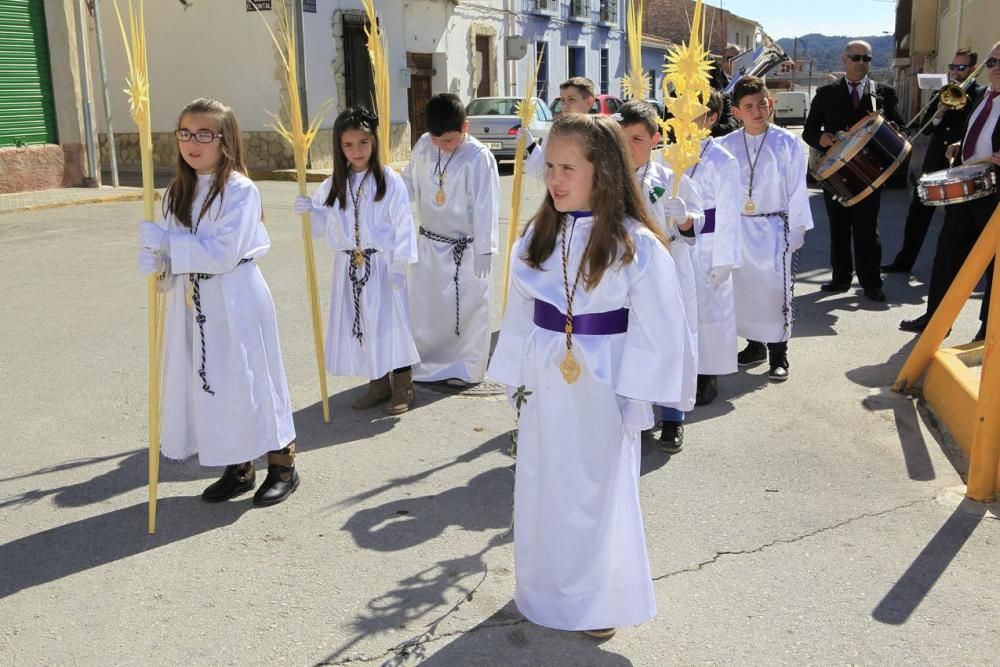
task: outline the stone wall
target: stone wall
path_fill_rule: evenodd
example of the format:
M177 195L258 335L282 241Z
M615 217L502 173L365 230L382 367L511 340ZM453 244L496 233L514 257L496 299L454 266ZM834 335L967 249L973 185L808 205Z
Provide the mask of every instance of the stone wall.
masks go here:
M82 165L86 163L83 147L79 144L53 145L55 144L0 148L0 194L38 190L79 185L83 180L84 174Z
M644 7L644 33L670 40L675 43L688 42L690 37L690 19L693 15L695 4L694 0L657 0L653 2L647 2ZM713 6L705 5L705 26L709 50L714 54L721 54L727 42L729 11L719 9ZM624 15L620 23L624 29Z

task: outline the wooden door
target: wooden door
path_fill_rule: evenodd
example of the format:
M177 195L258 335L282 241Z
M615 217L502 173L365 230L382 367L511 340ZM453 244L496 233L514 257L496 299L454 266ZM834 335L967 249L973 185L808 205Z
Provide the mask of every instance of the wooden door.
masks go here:
M432 65L432 54L408 53L407 52L407 64L411 72L411 85L408 90L408 101L409 119L411 127L411 148L426 131L425 114L426 105L432 94L432 79L434 72Z
M487 97L491 95L492 87L492 78L490 68L490 44L491 40L489 36L481 35L477 35L475 45L479 67L478 75L479 77L479 83L476 90L476 97Z

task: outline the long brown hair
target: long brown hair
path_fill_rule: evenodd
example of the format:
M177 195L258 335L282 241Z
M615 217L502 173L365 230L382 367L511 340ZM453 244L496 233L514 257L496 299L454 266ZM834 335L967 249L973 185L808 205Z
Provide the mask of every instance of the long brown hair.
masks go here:
M233 172L248 175L244 157L245 152L241 130L235 115L231 108L216 100L209 98L198 98L184 107L178 117L177 129L180 129L183 117L188 114L202 114L214 118L216 122L215 131L221 134L220 145L221 161L216 169L210 190L197 216L200 221L217 197L221 203L225 185ZM189 228L193 227L192 205L197 189L197 173L184 159L179 149L178 151L174 177L168 187L164 201L164 215L171 214L183 225Z
M334 165L330 192L325 202L325 206L332 207L339 202L341 210L345 210L347 201L347 182L351 169L341 145L342 135L349 130L359 130L367 134L371 140L372 152L368 165L376 184L375 201L381 201L386 193L386 181L379 155L379 142L377 130L379 119L365 107L347 109L336 117L333 129L333 147Z
M626 217L632 218L651 231L666 247L669 243L656 226L641 196L631 168L624 136L618 123L605 116L589 114L562 114L551 127L548 142L555 138L572 138L581 143L586 160L595 166L591 203L594 220L593 229L581 262L585 266L584 285L589 291L600 281L605 271L620 259L622 264L630 263L635 257L636 246L624 223ZM532 268L539 268L554 251L563 214L556 210L551 194L547 190L545 199L529 224L532 233L523 258Z

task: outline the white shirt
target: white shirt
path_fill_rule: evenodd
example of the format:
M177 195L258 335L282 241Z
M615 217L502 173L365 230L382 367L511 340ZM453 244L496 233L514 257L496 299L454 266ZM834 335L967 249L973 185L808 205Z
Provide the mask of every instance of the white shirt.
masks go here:
M963 162L972 162L980 160L989 160L993 154L992 143L992 135L997 122L1000 117L1000 95L994 99L989 116L982 128L973 150L969 158ZM969 118L969 122L966 135L963 141L963 156L965 143L968 138L968 132L972 128L988 100L990 94L993 90L992 86L986 89L986 93L980 103Z

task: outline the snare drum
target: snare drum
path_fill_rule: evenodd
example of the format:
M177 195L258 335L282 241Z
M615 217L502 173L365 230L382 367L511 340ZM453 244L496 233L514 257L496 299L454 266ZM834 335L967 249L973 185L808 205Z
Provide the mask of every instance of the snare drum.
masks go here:
M892 127L878 112L872 112L859 121L846 132L846 138L830 148L814 171L814 176L833 197L846 208L863 200L888 180L909 155L911 147L905 136Z
M991 163L963 165L926 174L918 180L917 193L922 203L931 206L940 206L974 200L994 193L996 189L996 175Z

